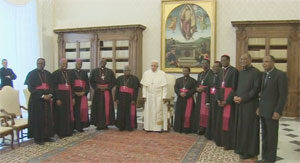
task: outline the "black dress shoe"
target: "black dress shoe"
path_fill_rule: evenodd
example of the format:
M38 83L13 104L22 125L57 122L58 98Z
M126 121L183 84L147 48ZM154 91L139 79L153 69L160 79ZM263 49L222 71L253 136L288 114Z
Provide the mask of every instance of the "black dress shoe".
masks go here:
M225 151L230 150L232 149L228 147L224 147L224 149Z
M55 139L51 138L47 138L43 140L46 142L55 142Z
M42 141L33 141L37 144L39 145L43 145L46 144Z
M97 127L96 130L107 130L109 128L106 126L104 127Z
M240 159L249 159L253 157L255 157L247 154L244 155L239 155Z
M240 159L244 159L244 155L241 155L240 153L239 157Z
M205 133L205 131L200 131L199 130L198 135L204 135Z

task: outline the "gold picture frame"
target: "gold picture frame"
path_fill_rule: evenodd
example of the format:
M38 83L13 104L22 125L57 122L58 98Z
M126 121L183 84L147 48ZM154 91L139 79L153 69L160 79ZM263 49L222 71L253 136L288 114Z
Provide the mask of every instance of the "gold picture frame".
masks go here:
M182 72L181 68L185 66L191 67L191 73L198 73L202 71L200 64L202 59L207 58L213 61L215 60L216 38L216 0L162 0L161 5L161 66L163 71L177 73Z

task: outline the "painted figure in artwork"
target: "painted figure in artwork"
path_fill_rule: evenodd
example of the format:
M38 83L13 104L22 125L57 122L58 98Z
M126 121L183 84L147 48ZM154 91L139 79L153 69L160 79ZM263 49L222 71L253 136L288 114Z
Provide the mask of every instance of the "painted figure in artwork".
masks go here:
M191 4L187 3L178 6L171 11L168 16L166 20L166 24L165 29L166 29L165 46L165 64L164 62L166 68L176 68L188 66L192 68L200 68L202 59L206 57L210 58L211 52L211 21L207 11L200 6L196 4Z
M181 31L186 40L190 40L193 34L197 31L196 22L196 17L193 9L191 5L187 4L183 9L181 13Z

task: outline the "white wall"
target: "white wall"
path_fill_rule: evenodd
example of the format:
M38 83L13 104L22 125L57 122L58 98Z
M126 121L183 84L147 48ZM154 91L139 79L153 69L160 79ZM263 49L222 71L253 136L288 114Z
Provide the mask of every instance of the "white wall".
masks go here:
M37 0L37 7L39 30L40 35L41 55L46 61L46 69L52 71L57 67L54 65L55 61L55 57L57 54L57 48L54 47L57 45L53 31L55 14L54 16L54 1L52 0Z
M77 27L100 26L112 25L135 24L143 24L148 28L144 31L143 44L143 70L148 69L152 59L160 60L160 49L161 7L161 0L55 0L54 9L54 28L70 28ZM231 63L235 66L235 29L231 26L231 21L254 20L275 20L300 19L300 0L217 0L217 54L217 59L219 59L222 54L228 54L233 57ZM53 69L57 67L57 58L54 59L54 60ZM57 46L54 51L56 57L57 55ZM52 44L56 44L55 36Z

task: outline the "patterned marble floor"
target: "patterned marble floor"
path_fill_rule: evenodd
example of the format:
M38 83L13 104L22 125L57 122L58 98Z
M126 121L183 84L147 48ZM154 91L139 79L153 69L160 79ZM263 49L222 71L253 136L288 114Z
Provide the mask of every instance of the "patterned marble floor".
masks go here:
M300 162L300 118L282 118L280 121L279 131L278 146L277 157L278 155L277 162L280 163L293 163Z
M277 162L280 163L295 163L300 161L300 118L285 118L285 117L280 120L279 135L278 154L277 152L278 157ZM211 141L209 141L204 148L199 158L198 162L203 163L209 162L214 163L231 163L229 162L235 163L240 162L238 156L232 151L224 151L222 147L218 147ZM25 153L22 153L22 147L14 149L16 150L11 150L7 152L0 147L0 162L26 162L31 156ZM47 146L40 146L36 145L30 146L30 150L37 151L45 151L50 150L46 148L53 148L59 143L65 143L84 137L86 137L89 132L94 131L94 127L90 127L85 134L78 133L74 136L62 141L58 141L52 144L47 143ZM142 113L138 111L138 123L142 123ZM31 142L27 140L22 143L23 147L30 143ZM34 153L36 156L40 152ZM258 155L258 159L262 158ZM16 148L18 146L15 144Z

